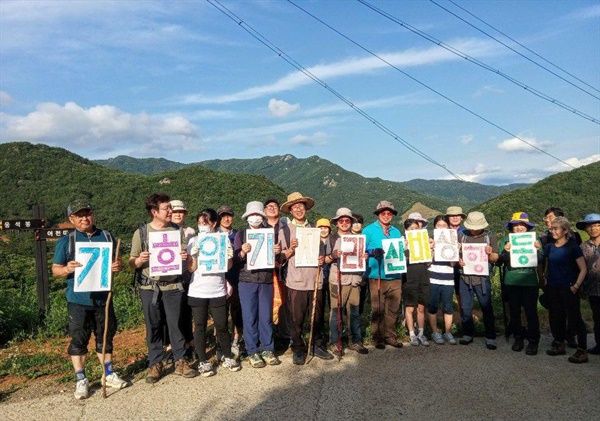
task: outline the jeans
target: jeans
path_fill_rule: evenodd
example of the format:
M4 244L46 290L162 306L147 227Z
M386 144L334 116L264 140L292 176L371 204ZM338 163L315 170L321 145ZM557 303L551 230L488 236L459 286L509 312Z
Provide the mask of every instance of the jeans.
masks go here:
M273 332L273 320L272 316L273 288L273 284L266 284L246 282L240 282L238 286L243 319L244 338L248 354L251 355L263 351L274 351Z
M443 314L453 314L453 298L455 289L453 285L448 285L430 284L430 292L428 306L428 313L433 314L437 314L439 305L441 300Z
M347 324L349 327L352 343L361 343L362 339L360 321L359 307L360 293L360 286L354 287L351 285L342 285L341 298L341 316L342 320L338 329L338 285L334 283L329 283L331 304L329 328L330 330L330 342L332 346L335 346L339 338L338 334L343 330L343 325L344 313L346 313Z
M539 320L537 311L538 293L538 286L522 286L506 285L505 290L508 300L510 312L510 318L511 330L516 340L521 340L525 338L534 343L538 343L540 338ZM527 321L527 328L523 327L521 321L521 308L524 309Z
M552 335L557 342L565 342L567 331L575 333L577 336L578 348L587 349L587 335L586 328L581 315L579 295L571 292L570 287L553 287L547 286L546 291L548 295L549 305L549 318L551 331Z
M495 321L492 304L491 293L492 293L491 286L490 277L483 277L482 284L476 286L467 284L462 277L459 284L460 289L461 319L464 336L474 336L474 326L472 313L475 295L476 296L482 310L485 329L485 337L488 339L496 339Z

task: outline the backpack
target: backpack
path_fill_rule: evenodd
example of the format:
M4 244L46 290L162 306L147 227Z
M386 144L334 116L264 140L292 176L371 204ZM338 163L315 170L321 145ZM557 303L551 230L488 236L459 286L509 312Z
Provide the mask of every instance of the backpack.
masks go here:
M76 234L76 230L72 231L68 234L68 257L67 261L70 261L75 260L75 244L76 240L75 238ZM101 230L106 240L106 242L109 242L114 243L114 242L113 238L109 232L105 230Z

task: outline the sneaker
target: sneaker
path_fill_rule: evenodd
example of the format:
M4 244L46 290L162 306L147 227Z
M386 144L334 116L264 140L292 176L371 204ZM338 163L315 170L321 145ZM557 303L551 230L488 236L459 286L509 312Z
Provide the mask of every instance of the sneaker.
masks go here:
M441 333L437 332L436 332L432 334L432 340L438 345L444 345L444 343L445 343Z
M331 354L325 349L319 346L315 346L313 355L321 359L326 360L331 360L335 357Z
M451 345L456 345L457 343L456 338L455 340L454 336L449 332L443 334L443 337L446 342Z
M353 343L348 346L348 349L352 350L360 354L364 354L362 355L368 354L369 351L368 350L361 342L355 342L357 343Z
M539 343L530 341L527 346L526 350L525 351L526 355L528 355L532 356L537 355L538 351L538 344Z
M266 366L265 362L261 357L259 353L254 353L250 355L249 355L248 359L250 363L250 365L254 368L262 368Z
M74 393L74 397L79 400L83 399L87 399L89 397L89 393L88 388L89 383L87 378L85 378L76 382L76 389Z
M121 389L127 387L127 382L121 379L116 372L113 372L113 373L107 376L106 377L105 382L106 386L116 389Z
M426 336L424 335L420 335L416 337L418 338L417 339L421 345L426 346L426 347L429 346L429 343Z
M201 376L205 377L209 377L215 375L216 373L213 366L210 362L206 361L198 363L198 370Z
M240 370L241 366L239 362L238 362L233 358L227 358L225 357L222 362L222 366L230 371L235 372Z
M460 344L463 345L468 345L472 343L473 343L473 338L472 336L464 335L459 341Z
M175 365L174 374L182 376L186 378L191 378L195 377L199 375L198 371L197 371L191 367L189 363L183 359L182 359L175 361Z
M336 357L339 359L341 359L344 353L343 352L343 348L342 350L338 350L337 343L336 345L332 345L330 348L330 352Z
M158 382L163 375L163 366L162 362L160 362L155 364L149 368L147 373L146 380L147 383L154 383Z
M587 351L583 349L579 348L578 348L575 353L575 354L569 357L568 360L569 362L577 364L586 363L588 362L588 358Z
M232 343L231 348L231 352L235 357L239 357L240 355L240 346L238 341L236 341Z
M410 345L414 346L418 346L419 344L419 340L418 340L416 335L412 334L414 335L410 335Z
M521 338L517 338L514 343L511 349L516 352L521 352L524 348L524 340Z
M497 348L497 344L496 339L491 339L487 338L486 337L485 342L487 349L492 350L496 350Z
M564 342L553 341L550 349L546 351L546 355L553 356L566 355L566 351Z
M302 352L294 352L293 355L293 364L296 365L304 365L306 360L306 355Z
M590 348L587 350L588 354L596 355L600 355L600 344L599 346L598 344L591 348Z
M281 362L273 352L273 351L266 350L261 353L261 358L265 361L267 365L277 365L281 364Z

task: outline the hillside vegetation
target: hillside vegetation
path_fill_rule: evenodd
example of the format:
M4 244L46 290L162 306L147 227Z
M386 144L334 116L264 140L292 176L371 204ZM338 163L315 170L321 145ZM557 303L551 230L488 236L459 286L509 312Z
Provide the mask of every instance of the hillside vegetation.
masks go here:
M162 172L179 170L189 165L161 158L135 158L123 155L120 155L116 157L103 160L94 160L95 163L114 169L131 173L149 175L157 174Z

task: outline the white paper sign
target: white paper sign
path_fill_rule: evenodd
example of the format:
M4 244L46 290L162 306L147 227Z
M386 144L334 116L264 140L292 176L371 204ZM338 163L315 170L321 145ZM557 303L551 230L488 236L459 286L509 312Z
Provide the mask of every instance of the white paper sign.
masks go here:
M457 231L453 229L434 229L434 240L435 244L434 255L434 260L437 262L458 262L459 258L459 252Z
M295 267L317 267L321 242L320 237L320 228L304 228L300 227L296 229L296 237L298 240L298 246L295 251Z
M148 232L150 257L149 268L151 277L156 276L178 275L182 274L181 241L180 230L174 231Z
M211 274L226 273L228 268L227 249L230 245L230 243L227 234L223 233L209 233L199 235L197 241L197 245L199 249L198 260L198 271L203 274Z
M340 241L342 254L340 258L340 270L342 273L357 272L365 272L365 258L364 260L366 236L362 235L340 235Z
M405 234L409 251L410 263L424 263L432 261L431 251L429 243L429 237L426 229L421 229L419 230L407 230Z
M248 229L246 232L246 242L251 245L251 250L247 257L247 270L266 269L270 269L275 267L274 254L274 228L263 228L261 229Z
M511 246L510 251L511 267L515 268L520 267L535 267L538 265L537 250L534 245L536 238L535 232L527 232L523 233L509 233L509 239Z
M489 276L488 254L484 251L488 244L483 243L479 244L471 244L462 243L462 249L463 261L465 262L465 266L463 268L463 273L466 275L470 275Z
M111 285L112 247L112 242L75 242L75 260L83 266L75 268L74 277L74 292L81 292L110 291Z
M384 251L384 257L383 261L384 267L384 271L386 275L407 273L407 268L404 243L403 238L397 238L393 239L382 239L382 247Z

